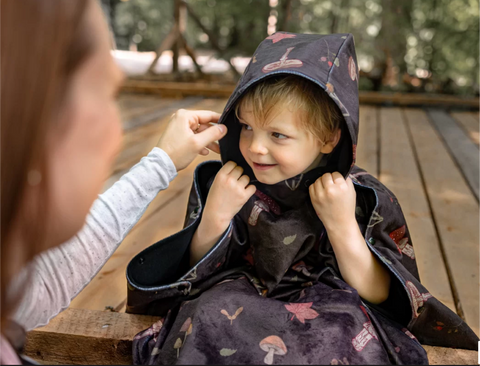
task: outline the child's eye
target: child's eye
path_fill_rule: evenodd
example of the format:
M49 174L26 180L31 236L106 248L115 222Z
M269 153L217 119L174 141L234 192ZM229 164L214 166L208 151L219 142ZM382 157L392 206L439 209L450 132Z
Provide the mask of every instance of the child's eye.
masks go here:
M243 130L251 131L252 129L249 125L242 123L241 124L242 131Z
M284 139L288 138L288 136L275 132L273 132L272 135L274 137L277 139Z

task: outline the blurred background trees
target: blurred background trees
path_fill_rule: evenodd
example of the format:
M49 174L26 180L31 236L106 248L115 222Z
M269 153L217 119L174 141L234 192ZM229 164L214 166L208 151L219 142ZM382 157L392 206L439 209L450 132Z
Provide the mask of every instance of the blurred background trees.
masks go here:
M258 45L267 35L277 31L285 31L303 33L353 33L357 49L358 62L361 70L360 88L366 90L388 90L435 93L479 94L479 0L267 0L187 0L188 6L214 38L219 48L214 50L217 56L228 60L235 56L251 56ZM123 50L155 51L169 32L174 21L174 0L101 0L112 28L117 48ZM189 16L186 26L185 37L189 45L196 50L213 50L209 37Z

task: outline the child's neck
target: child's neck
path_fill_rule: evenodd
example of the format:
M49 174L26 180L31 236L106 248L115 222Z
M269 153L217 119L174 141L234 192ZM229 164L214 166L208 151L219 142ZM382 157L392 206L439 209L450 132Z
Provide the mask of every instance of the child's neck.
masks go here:
M306 170L301 173L304 174L313 169L319 166L320 162L322 159L324 155L325 154L320 153L318 156Z

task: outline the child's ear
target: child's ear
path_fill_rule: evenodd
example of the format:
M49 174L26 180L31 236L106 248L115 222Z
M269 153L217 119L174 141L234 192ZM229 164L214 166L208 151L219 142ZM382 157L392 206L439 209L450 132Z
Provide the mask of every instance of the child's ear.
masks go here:
M323 154L327 154L331 153L340 140L341 134L341 129L338 129L332 136L329 141L327 141L325 145L322 147L320 152Z

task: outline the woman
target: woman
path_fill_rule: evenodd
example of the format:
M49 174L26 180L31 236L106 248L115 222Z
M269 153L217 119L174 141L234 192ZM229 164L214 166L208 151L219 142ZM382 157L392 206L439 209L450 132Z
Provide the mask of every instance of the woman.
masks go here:
M174 115L156 148L95 201L121 144L121 125L114 97L124 77L110 56L109 35L100 7L95 0L64 1L60 0L1 0L1 85L2 89L1 112L1 202L1 364L20 363L14 348L21 347L20 327L6 319L13 319L27 330L43 325L68 306L70 302L95 275L115 250L160 190L167 188L177 171L186 167L198 153L208 155L207 147L218 151L218 146L212 142L223 137L227 131L224 126L210 127L209 123L218 121L219 114L208 111L179 111Z

